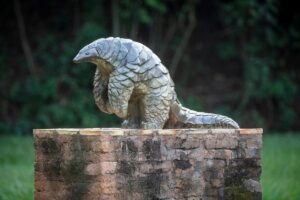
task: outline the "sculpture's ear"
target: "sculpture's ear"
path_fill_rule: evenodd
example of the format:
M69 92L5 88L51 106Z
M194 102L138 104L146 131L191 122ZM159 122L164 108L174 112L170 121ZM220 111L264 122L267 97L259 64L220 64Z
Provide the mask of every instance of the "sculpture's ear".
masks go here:
M98 44L95 48L100 58L102 54L102 51L100 47L99 46Z
M102 57L107 53L109 49L109 45L107 41L105 40L101 40L99 41L98 41L96 45L96 49L100 57Z

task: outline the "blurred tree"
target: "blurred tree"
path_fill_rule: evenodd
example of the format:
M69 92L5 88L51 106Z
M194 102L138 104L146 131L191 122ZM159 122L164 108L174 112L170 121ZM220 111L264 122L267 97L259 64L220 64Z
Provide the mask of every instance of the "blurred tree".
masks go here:
M26 27L25 25L23 16L19 0L14 0L14 7L17 23L18 26L20 39L22 47L27 63L28 67L29 66L31 74L35 75L37 74L36 63L34 57L33 57L31 48L29 44L26 32Z

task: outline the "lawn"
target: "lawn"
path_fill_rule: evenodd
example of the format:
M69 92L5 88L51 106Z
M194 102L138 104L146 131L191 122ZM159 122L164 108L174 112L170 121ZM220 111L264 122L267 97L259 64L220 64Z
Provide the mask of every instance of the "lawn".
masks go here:
M263 172L262 176L263 192L264 199L277 200L275 199L284 200L292 199L291 200L300 199L300 135L283 134L279 135L264 135L263 162ZM33 142L31 137L7 136L0 136L0 200L25 200L33 199L33 165L34 161L33 148Z
M263 171L262 175L263 195L264 199L273 200L273 199L284 200L300 200L300 134L295 135L287 134L281 135L268 135L264 136L263 153Z
M33 148L33 141L31 137L9 136L0 136L0 200L29 200L33 199L33 192L34 188L33 183L34 180L33 175L34 153Z

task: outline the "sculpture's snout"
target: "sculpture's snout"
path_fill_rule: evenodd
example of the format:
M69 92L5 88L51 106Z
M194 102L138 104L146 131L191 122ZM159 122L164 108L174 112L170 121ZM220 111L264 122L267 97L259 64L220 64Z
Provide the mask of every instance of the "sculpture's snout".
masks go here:
M76 63L80 63L82 59L80 55L80 53L79 53L73 58L73 62Z

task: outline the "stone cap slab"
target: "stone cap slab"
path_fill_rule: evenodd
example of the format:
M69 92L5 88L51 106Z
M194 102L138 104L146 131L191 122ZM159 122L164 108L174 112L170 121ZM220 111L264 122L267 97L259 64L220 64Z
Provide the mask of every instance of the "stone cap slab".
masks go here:
M125 136L130 135L151 135L155 134L160 135L175 135L183 133L186 134L219 134L217 133L226 134L235 134L248 135L252 135L263 134L263 128L241 129L133 129L111 128L54 128L52 129L33 129L33 135L52 133L61 134L69 134L92 135L99 135L103 134L108 135Z

